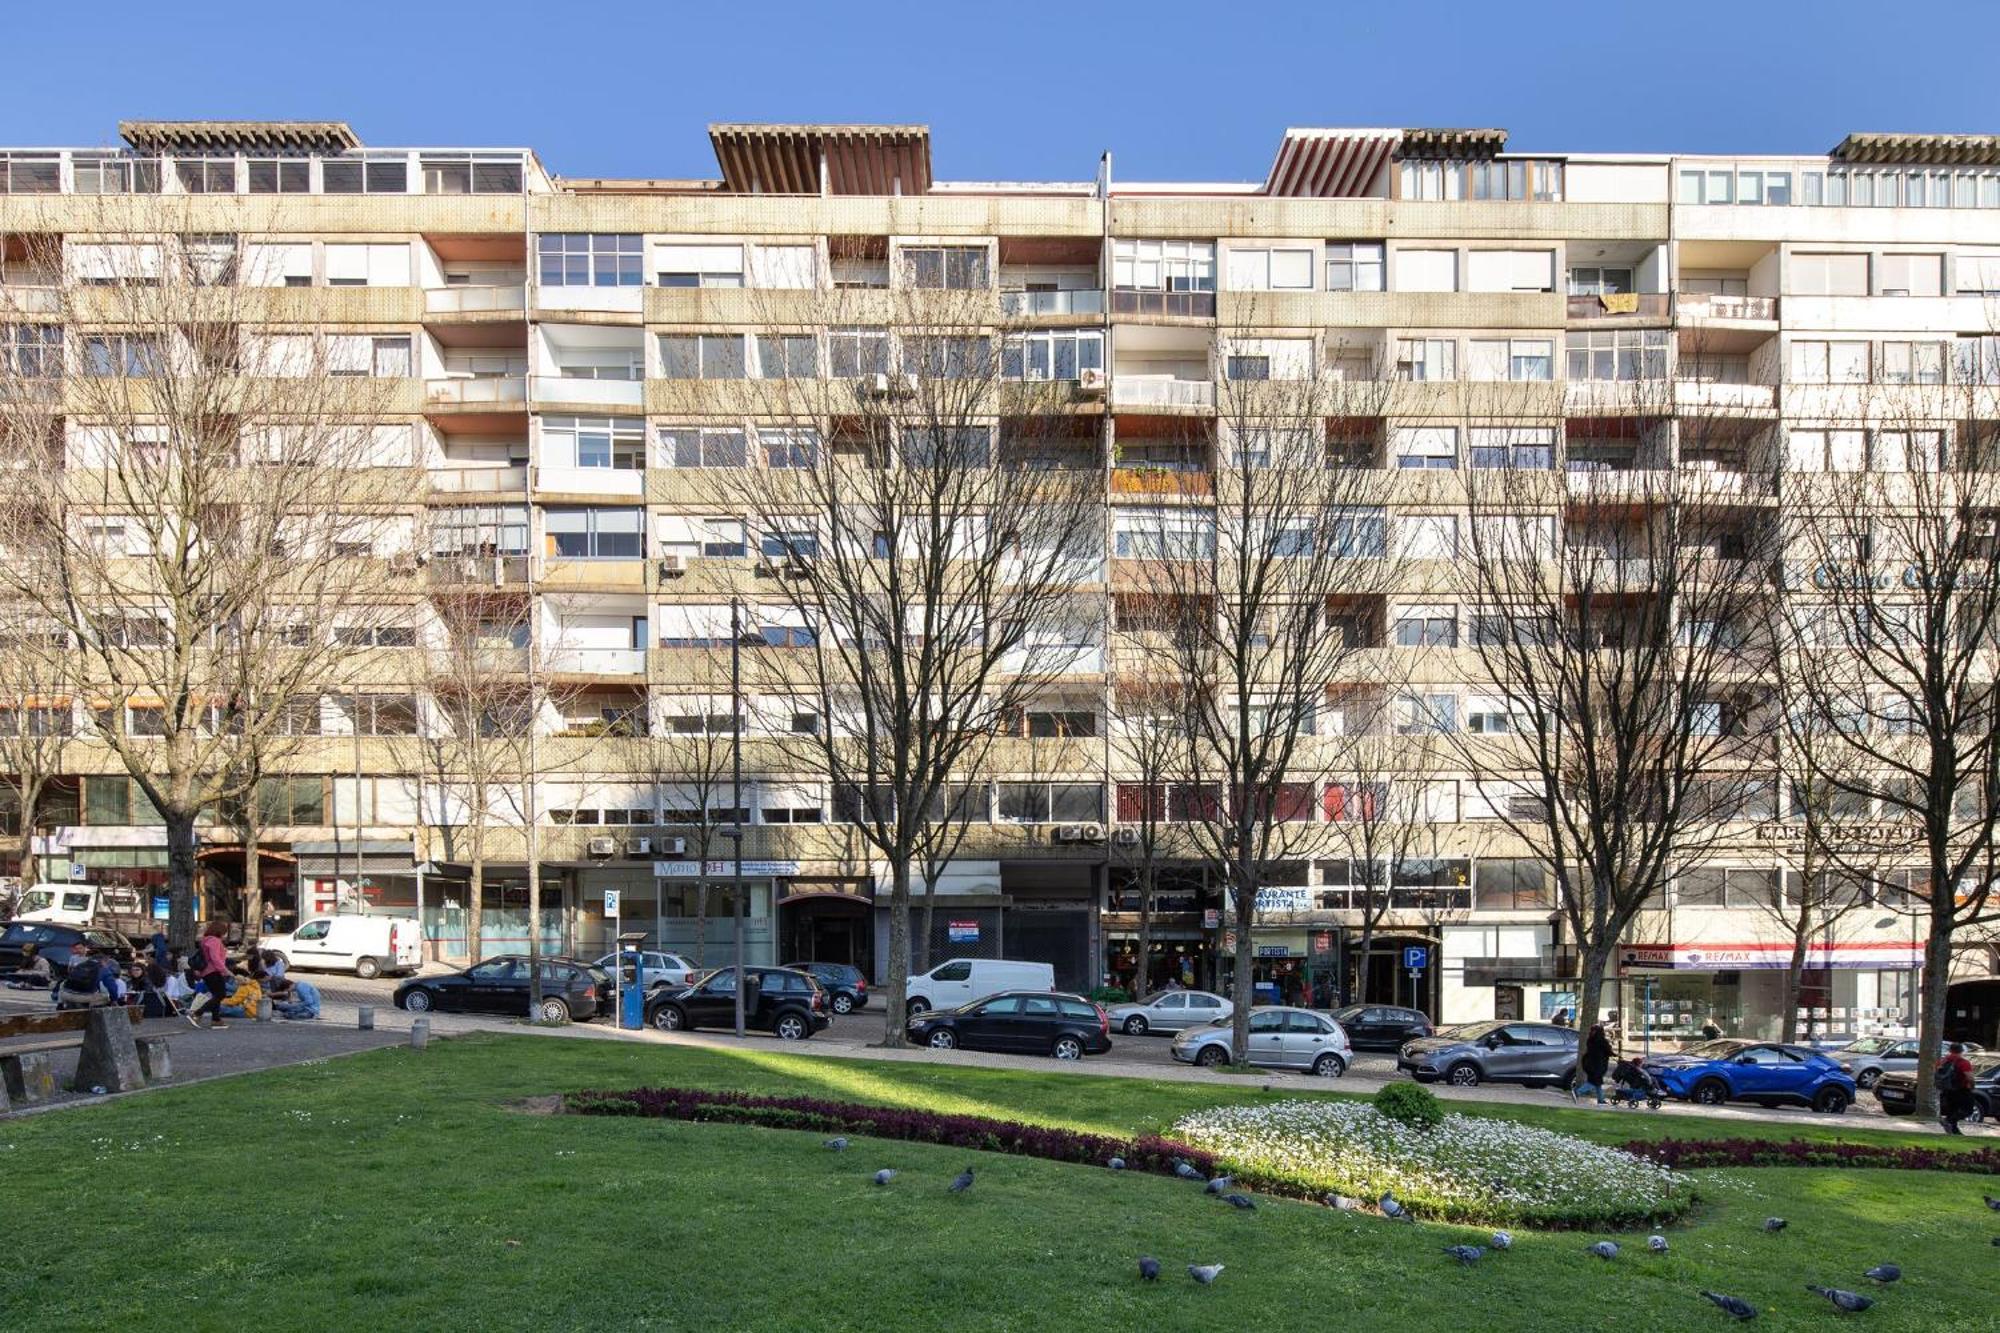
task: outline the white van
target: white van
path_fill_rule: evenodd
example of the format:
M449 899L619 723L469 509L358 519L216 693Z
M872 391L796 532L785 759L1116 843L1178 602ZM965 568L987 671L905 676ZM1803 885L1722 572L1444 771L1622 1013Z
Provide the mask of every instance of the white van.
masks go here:
M932 1008L949 1010L999 992L1015 990L1050 991L1055 990L1053 966L1047 963L978 959L952 959L936 966L930 972L910 978L907 984L906 1009L912 1015Z
M415 973L422 963L420 923L410 917L344 914L309 918L288 934L265 936L259 946L279 954L291 968L350 971L365 980L386 973Z

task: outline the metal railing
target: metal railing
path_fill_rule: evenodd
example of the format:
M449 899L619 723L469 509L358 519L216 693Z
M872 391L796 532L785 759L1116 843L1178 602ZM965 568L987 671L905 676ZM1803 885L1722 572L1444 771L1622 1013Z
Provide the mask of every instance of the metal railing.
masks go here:
M1777 318L1778 297L1681 292L1676 294L1675 302L1678 313L1684 316L1698 318L1772 321Z
M1146 315L1199 318L1214 318L1216 309L1216 296L1214 292L1195 291L1175 292L1120 289L1112 291L1112 313L1117 314Z

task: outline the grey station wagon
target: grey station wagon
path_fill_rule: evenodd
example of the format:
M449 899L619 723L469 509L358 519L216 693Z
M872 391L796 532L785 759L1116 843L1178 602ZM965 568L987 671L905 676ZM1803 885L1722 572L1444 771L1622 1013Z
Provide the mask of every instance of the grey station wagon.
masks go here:
M1487 1021L1446 1028L1434 1036L1406 1042L1398 1054L1398 1069L1407 1071L1419 1082L1441 1081L1455 1086L1468 1087L1487 1081L1565 1086L1574 1080L1578 1053L1578 1036L1574 1029L1541 1023Z

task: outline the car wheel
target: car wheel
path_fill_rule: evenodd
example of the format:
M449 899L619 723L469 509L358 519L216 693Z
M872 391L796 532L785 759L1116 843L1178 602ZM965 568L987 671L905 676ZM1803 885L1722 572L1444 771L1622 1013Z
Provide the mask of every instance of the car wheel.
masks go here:
M1824 1087L1813 1097L1812 1110L1825 1114L1841 1114L1846 1111L1852 1100L1845 1089L1835 1086Z
M1201 1048L1196 1057L1195 1063L1201 1067L1213 1068L1228 1062L1228 1051L1219 1044L1210 1044Z
M358 978L371 981L380 975L381 969L379 962L374 958L365 956L358 959L355 966L355 973Z
M1987 1102L1983 1099L1975 1097L1969 1114L1964 1117L1962 1123L1981 1123L1988 1119L1992 1113L1991 1109Z
M667 1004L659 1007L654 1013L651 1019L652 1026L658 1030L672 1032L683 1030L686 1026L685 1013L677 1005Z
M1082 1042L1073 1036L1065 1035L1057 1038L1053 1044L1051 1054L1056 1060L1074 1061L1081 1060L1085 1053Z
M566 1001L555 997L546 997L542 1001L537 1012L538 1021L550 1023L567 1023L571 1016L570 1009Z
M854 1004L852 997L844 992L839 992L832 998L832 1009L836 1014L845 1015L853 1012Z
M1707 1106L1720 1106L1727 1102L1729 1093L1726 1084L1716 1079L1706 1079L1695 1085L1689 1100L1697 1104Z
M1346 1063L1339 1055L1332 1052L1326 1052L1317 1057L1311 1067L1311 1073L1317 1076L1327 1078L1340 1078L1347 1068Z
M906 1000L906 1015L917 1015L928 1011L931 1006L922 997L911 997Z
M1451 1066L1446 1072L1445 1080L1449 1085L1461 1087L1475 1087L1481 1082L1480 1070L1471 1062L1461 1062Z
M952 1050L958 1045L955 1034L949 1029L941 1028L930 1032L926 1043L933 1049L944 1050Z
M787 1012L779 1016L774 1027L775 1035L784 1040L793 1041L807 1039L811 1034L811 1026L804 1016L796 1012Z
M431 1011L434 1007L434 999L430 992L419 987L405 993L399 1002L402 1008L411 1013L423 1013Z
M1149 1026L1146 1018L1142 1015L1134 1014L1127 1019L1123 1026L1123 1030L1127 1035L1136 1036L1142 1036L1146 1034Z
M1856 1088L1863 1091L1871 1090L1880 1078L1882 1071L1870 1068L1861 1071L1855 1075Z

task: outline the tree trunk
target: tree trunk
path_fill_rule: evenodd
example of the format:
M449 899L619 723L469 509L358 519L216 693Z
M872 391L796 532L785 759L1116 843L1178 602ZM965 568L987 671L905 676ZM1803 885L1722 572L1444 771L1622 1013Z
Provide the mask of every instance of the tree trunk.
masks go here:
M886 980L887 997L883 1046L893 1048L906 1045L906 1007L910 954L910 868L907 858L892 859L891 915Z
M255 944L260 938L264 911L261 882L260 832L254 810L244 829L244 850L245 884L243 892L244 937L247 942Z
M1916 1073L1916 1115L1934 1120L1940 1111L1935 1076L1935 1065L1944 1046L1947 1013L1946 994L1949 976L1952 918L1955 909L1950 886L1933 890L1942 901L1933 903L1929 934L1925 942L1918 1036L1919 1054Z
M1140 902L1137 968L1133 979L1134 999L1141 999L1151 990L1150 969L1150 956L1155 872L1150 855L1140 869Z
M532 834L528 839L527 887L529 990L529 1018L540 1019L543 999L540 963L540 904L541 900L538 849ZM534 815L531 808L528 818L532 822Z
M1802 988L1802 976L1809 945L1810 917L1803 915L1795 924L1794 936L1783 984L1782 1041L1789 1043L1797 1040L1797 1015Z
M1366 1004L1368 1000L1369 977L1371 972L1371 954L1376 918L1372 903L1373 891L1364 896L1364 914L1360 942L1359 965L1351 990L1352 997L1346 1003L1355 1004Z
M483 923L484 837L484 823L476 819L472 830L470 854L468 900L466 914L466 956L468 963L476 963L481 960L481 940Z
M1580 951L1579 956L1582 964L1575 1027L1581 1033L1585 1033L1600 1020L1605 979L1613 949L1611 945L1599 945Z
M19 886L22 893L38 884L38 860L34 853L36 815L45 779L22 782L20 789L20 815L21 823L19 873Z
M707 936L706 925L710 891L709 884L705 876L697 879L696 892L695 962L698 969L706 967L706 952ZM705 856L702 863L705 870Z
M1233 1063L1240 1066L1247 1062L1250 1011L1254 1001L1254 980L1252 972L1253 949L1252 932L1256 908L1257 885L1251 872L1247 853L1239 853L1235 883L1232 887L1236 936L1231 994L1233 1004L1231 1050Z
M931 946L936 896L936 876L931 867L926 868L921 930L916 941L916 961L914 971L920 974L928 972L931 966Z
M168 930L170 947L191 955L198 936L195 906L196 840L193 814L163 812L168 851L168 891L169 907Z

